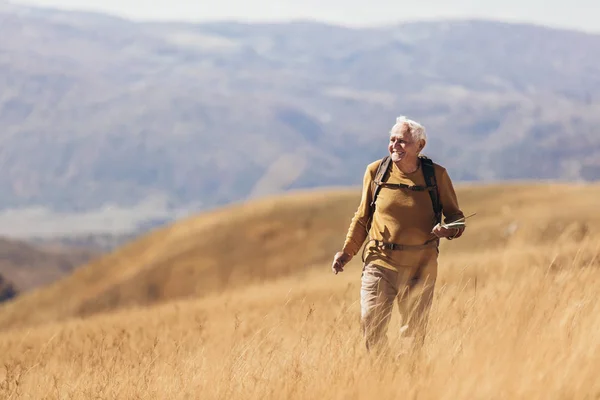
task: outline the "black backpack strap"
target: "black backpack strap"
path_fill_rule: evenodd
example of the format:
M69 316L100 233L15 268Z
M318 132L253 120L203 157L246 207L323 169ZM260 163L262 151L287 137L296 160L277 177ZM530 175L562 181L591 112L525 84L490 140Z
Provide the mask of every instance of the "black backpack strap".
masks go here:
M388 172L391 161L391 156L385 156L381 161L377 169L374 179L372 183L372 199L369 205L369 217L366 226L367 233L370 231L371 223L375 209L376 200L378 195L381 188L381 185L385 178L386 173Z
M385 176L389 169L391 162L391 156L385 156L382 160L377 169L372 186L372 200L370 204L371 212L371 216L374 210L377 197L381 188L382 181L384 183Z
M442 206L439 194L439 192L435 175L434 165L432 160L425 156L421 155L420 158L425 181L428 188L430 188L429 192L431 199L434 211L435 219L435 223L440 223L442 218Z
M405 189L413 191L426 191L435 190L435 188L426 186L412 185L403 184L397 183L389 183L383 182L379 185L382 187L392 188L399 189Z

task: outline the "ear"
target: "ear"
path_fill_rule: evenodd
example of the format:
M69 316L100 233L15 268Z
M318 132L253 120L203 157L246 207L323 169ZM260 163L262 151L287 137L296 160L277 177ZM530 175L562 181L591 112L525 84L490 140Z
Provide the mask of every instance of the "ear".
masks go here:
M418 147L419 151L423 150L423 147L424 149L426 143L425 142L422 138L419 142L419 143Z

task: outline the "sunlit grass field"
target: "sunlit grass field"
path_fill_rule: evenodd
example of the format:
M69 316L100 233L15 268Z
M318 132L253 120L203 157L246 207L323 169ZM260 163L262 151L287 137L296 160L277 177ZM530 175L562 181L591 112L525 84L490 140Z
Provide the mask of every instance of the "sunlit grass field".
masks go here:
M152 305L134 302L85 315L60 313L46 304L38 309L60 318L16 318L20 313L36 313L35 300L42 292L0 309L4 330L0 335L0 399L236 399L459 399L600 399L600 306L597 300L600 283L600 217L596 211L599 187L545 187L495 192L493 188L466 188L459 191L466 212L476 211L478 216L469 221L470 232L458 240L443 243L440 270L425 348L419 353L410 353L410 343L401 339L396 308L389 332L392 351L378 358L365 352L359 329L359 301L360 259L354 259L343 274L333 276L325 259L304 271L293 271L270 278L261 269L262 279L251 279L204 293L191 292L186 298L168 297ZM278 236L294 235L303 252L318 252L319 230L300 235L290 223ZM246 210L251 215L270 215L270 221L277 220L279 211L294 209L302 216L302 205L284 202L263 213ZM335 240L341 243L350 214L340 213ZM184 228L191 232L196 219L170 228L162 240L178 229L181 244ZM261 268L249 251L245 271ZM358 197L340 197L351 212ZM69 288L73 281L66 281L55 287ZM331 258L335 248L327 244Z

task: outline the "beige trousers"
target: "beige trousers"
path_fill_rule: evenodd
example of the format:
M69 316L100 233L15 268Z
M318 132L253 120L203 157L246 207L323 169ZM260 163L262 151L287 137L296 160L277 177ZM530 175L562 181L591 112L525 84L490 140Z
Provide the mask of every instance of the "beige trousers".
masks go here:
M420 267L401 267L398 272L372 264L365 264L361 279L361 328L367 350L382 350L388 346L387 332L394 303L397 301L401 319L403 335L413 338L414 344L418 349L423 343L425 338L429 312L433 298L435 284L437 276L437 257L433 257L424 262Z

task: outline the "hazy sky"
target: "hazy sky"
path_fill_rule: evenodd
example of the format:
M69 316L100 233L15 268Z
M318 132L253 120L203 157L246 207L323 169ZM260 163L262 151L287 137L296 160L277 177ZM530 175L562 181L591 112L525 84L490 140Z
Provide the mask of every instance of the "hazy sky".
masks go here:
M161 19L201 21L220 19L232 19L248 21L267 20L277 20L295 18L309 18L338 24L369 25L384 23L392 23L406 20L451 17L479 17L540 24L577 29L600 33L600 0L421 0L412 2L396 0L11 0L15 3L25 3L68 8L103 11L135 19Z

